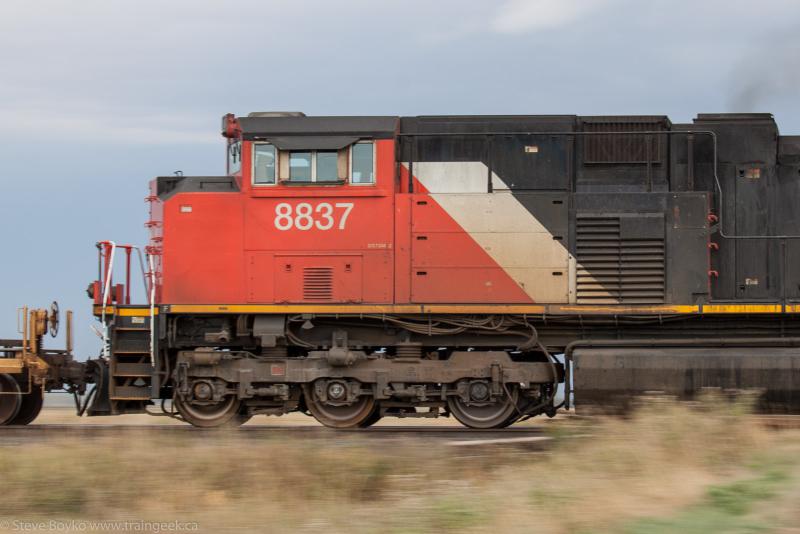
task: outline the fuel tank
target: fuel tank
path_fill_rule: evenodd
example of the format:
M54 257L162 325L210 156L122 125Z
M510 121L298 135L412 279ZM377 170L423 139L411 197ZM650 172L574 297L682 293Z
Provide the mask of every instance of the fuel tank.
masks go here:
M620 413L628 410L636 397L645 394L658 393L690 401L708 387L728 391L753 391L757 399L754 408L757 413L800 414L800 347L579 347L572 351L574 395L576 410L582 412Z

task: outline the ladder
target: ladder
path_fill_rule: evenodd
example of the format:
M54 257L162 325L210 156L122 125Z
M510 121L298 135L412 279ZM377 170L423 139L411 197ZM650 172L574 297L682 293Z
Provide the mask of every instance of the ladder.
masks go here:
M112 241L97 242L98 254L98 280L94 284L95 303L102 307L100 318L102 323L103 355L108 363L107 389L109 405L102 404L102 409L98 408L97 412L116 414L145 412L145 407L149 405L154 385L155 336L152 328L155 315L155 288L156 280L152 256L146 255L149 271L145 271L144 258L139 248L131 245L118 245ZM131 258L133 250L137 252L145 289L148 293L148 304L139 306L130 304ZM125 284L113 285L113 271L116 248L121 248L125 253ZM113 320L107 318L107 308L113 305Z
M151 363L151 319L149 306L128 306L117 310L142 311L138 315L117 314L110 328L110 348L108 356L109 366L109 397L112 414L141 413L145 411L145 407L150 404L154 369Z

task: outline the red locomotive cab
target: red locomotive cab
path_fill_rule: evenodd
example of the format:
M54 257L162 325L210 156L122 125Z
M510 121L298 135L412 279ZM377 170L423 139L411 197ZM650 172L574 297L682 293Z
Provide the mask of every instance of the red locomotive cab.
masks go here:
M244 243L248 302L307 303L386 303L391 301L393 232L394 141L363 131L358 135L340 135L325 126L324 118L308 118L307 131L322 131L331 135L256 136L244 142L243 173L243 191L246 196L244 215ZM264 131L269 125L255 127L245 122L245 127ZM352 128L356 132L364 126Z
M244 118L225 117L222 132L228 139L228 177L180 177L158 178L157 193L163 214L161 272L164 304L248 303L261 304L389 303L393 302L395 151L396 117L307 117L296 114L252 114Z

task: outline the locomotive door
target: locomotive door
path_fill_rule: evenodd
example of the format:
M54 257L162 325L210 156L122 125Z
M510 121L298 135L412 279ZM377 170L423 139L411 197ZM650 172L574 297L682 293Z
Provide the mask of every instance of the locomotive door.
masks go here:
M769 235L771 231L769 224L770 212L768 206L768 193L773 181L771 169L764 165L749 164L735 166L735 235ZM735 263L735 293L737 298L747 300L763 299L774 296L777 281L775 273L771 273L770 254L770 239L741 239L735 241L736 258Z

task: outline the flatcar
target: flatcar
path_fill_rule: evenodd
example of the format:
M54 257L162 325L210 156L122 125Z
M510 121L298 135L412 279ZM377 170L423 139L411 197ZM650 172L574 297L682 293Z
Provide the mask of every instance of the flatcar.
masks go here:
M624 409L637 394L652 390L689 399L705 388L759 389L758 410L795 413L800 407L800 136L781 136L771 114L699 114L691 124L673 123L667 116L309 116L289 111L222 117L228 172L223 176L160 176L150 182L147 259L143 273L149 299L139 304L130 302L132 246L100 242L98 276L88 289L103 328L103 354L89 379L97 388L88 415L144 412L154 403L171 400L177 416L201 428L239 423L255 415L303 412L334 428L366 427L385 417L453 417L470 428L499 428L576 403L579 408ZM115 269L124 253L125 270Z

